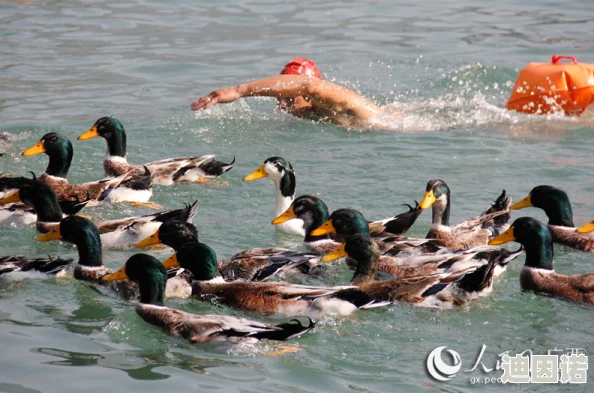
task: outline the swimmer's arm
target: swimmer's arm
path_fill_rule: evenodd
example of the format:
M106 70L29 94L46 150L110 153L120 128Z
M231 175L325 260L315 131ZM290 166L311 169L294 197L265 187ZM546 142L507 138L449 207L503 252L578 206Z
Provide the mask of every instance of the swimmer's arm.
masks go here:
M206 109L217 103L230 103L241 97L256 96L265 96L279 98L294 98L302 96L307 100L318 110L325 111L332 115L348 114L362 120L366 120L383 111L380 107L351 90L326 81L313 80L307 77L295 75L279 75L231 87L216 90L192 103L191 110Z

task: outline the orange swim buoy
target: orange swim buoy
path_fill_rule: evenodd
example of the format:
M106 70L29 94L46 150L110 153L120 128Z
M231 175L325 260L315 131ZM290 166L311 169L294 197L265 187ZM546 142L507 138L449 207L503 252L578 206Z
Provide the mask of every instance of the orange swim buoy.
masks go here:
M553 55L550 63L531 63L521 71L517 79L511 95L506 105L507 109L514 110L519 112L544 114L557 112L562 110L569 115L579 115L590 105L594 102L594 64L588 64L578 63L574 57ZM571 60L573 63L558 63L563 59Z

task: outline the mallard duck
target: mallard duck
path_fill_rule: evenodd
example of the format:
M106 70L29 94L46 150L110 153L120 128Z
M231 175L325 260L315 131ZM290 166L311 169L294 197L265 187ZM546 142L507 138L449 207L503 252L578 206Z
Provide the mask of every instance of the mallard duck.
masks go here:
M214 250L204 243L198 242L193 242L185 244L173 255L162 263L168 268L181 267L191 272L195 280L191 285L191 291L182 291L184 297L190 292L190 296L211 299L246 311L257 312L267 315L307 315L311 317L319 317L325 315L347 315L358 309L366 309L386 305L387 303L378 303L368 296L347 286L331 287L317 287L279 283L268 283L239 281L225 282L219 273L217 259Z
M55 240L62 240L76 245L78 250L79 258L73 273L75 279L99 283L103 283L101 278L113 271L103 265L102 256L102 246L99 231L95 225L88 219L78 216L68 216L60 221L52 230L36 238L37 241L44 242ZM123 282L110 285L110 288L125 298L130 299L138 297L138 289L136 285L130 282Z
M445 268L449 269L455 265L459 268L463 263L469 266L474 265L481 266L485 264L485 260L498 260L499 264L496 267L495 275L502 274L510 260L514 259L518 254L503 249L499 250L486 250L452 251L443 248L436 252L425 252L421 250L429 241L425 239L410 239L393 236L393 237L374 239L380 248L381 254L378 264L378 271L388 273L398 277L406 277L439 272ZM341 238L346 239L354 235L370 235L369 225L362 213L354 209L345 208L334 211L326 222L311 233L315 235L321 235L334 233L338 234ZM346 258L347 264L356 269L357 262L350 258Z
M305 233L304 242L305 246L320 254L324 253L335 248L337 243L326 234L318 236L312 235L313 231L324 223L328 219L329 215L328 207L320 198L310 195L302 195L295 199L287 209L273 220L271 224L278 225L293 219L298 218L302 220Z
M85 198L100 201L120 202L124 201L141 202L147 202L152 195L152 185L151 174L148 169L134 173L130 171L118 174L116 178L108 178L97 181L78 184L69 184L67 178L73 155L73 149L70 140L54 132L44 135L38 143L23 152L23 156L31 156L43 153L49 156L49 163L44 173L39 177L39 181L46 183L55 191L59 199L69 199L73 197L83 200Z
M276 197L275 208L275 217L279 217L283 213L288 210L295 199L296 181L295 173L293 167L290 162L283 158L278 156L275 156L267 158L261 166L250 174L244 177L242 181L252 181L266 177L271 179L275 186ZM382 236L399 235L406 232L412 225L421 212L413 208L406 212L389 218L370 222L370 226L374 236ZM292 218L276 224L277 229L286 233L301 236L305 236L306 232L304 224L299 220Z
M191 221L197 212L199 204L196 200L193 204L180 209L164 211L145 215L103 221L95 223L101 234L102 243L104 247L122 247L136 244L156 231L163 222L171 220ZM62 219L63 215L53 190L46 184L35 181L8 196L0 200L0 205L22 201L33 208L37 215L36 227L39 232L45 233L55 228Z
M277 325L272 325L237 317L221 315L198 315L164 307L164 300L167 272L163 264L153 257L145 254L136 254L130 258L122 268L115 273L105 276L103 280L110 281L128 279L137 283L140 289L140 302L136 307L137 314L146 322L160 327L169 333L178 335L194 343L224 340L257 340L261 339L276 340L286 340L302 334L314 328L314 323L310 318L308 326L304 326L297 320Z
M328 221L330 215L327 206L320 198L310 195L304 195L295 199L289 208L271 222L275 225L281 224L293 218L298 218L302 220L305 231L304 244L307 247L320 254L333 250L338 244L344 240L344 236L357 233L364 233L369 234L369 225L367 221L358 223L353 227L341 234L337 234L333 231L321 232L315 230ZM427 243L429 240L421 239L403 239L396 237L388 237L380 241L384 250L394 247L398 247L401 249L412 247Z
M217 177L230 170L234 165L235 159L229 164L213 160L214 155L209 155L174 158L151 162L143 165L131 165L127 162L126 143L126 135L123 125L116 119L112 117L102 117L86 132L79 136L77 140L86 140L100 136L106 140L108 147L104 165L105 173L110 176L119 176L132 171L136 174L142 174L147 167L153 175L153 183L163 185L171 185L183 182L205 182L205 178Z
M465 249L487 244L489 239L504 231L509 226L508 221L510 216L508 211L511 201L505 190L501 194L488 210L479 216L472 218L452 227L450 225L450 189L444 181L439 179L433 179L428 182L425 195L418 208L423 210L432 207L432 225L426 238L436 239L439 245L456 250Z
M556 273L553 266L553 236L548 227L536 219L528 217L523 217L515 220L509 229L488 243L498 245L513 241L519 242L526 249L526 260L520 276L520 284L523 289L553 295L580 302L594 304L594 273L578 274L567 276Z
M320 262L329 262L347 256L355 260L357 265L351 284L374 299L382 301L401 301L418 305L445 308L450 308L454 305L460 305L465 303L469 300L487 293L492 289L493 275L497 261L491 261L480 266L476 265L445 269L438 273L415 276L383 281L374 281L380 256L380 250L376 242L370 237L366 235L354 235L349 238L335 250L321 258Z
M71 259L53 258L49 257L31 258L24 256L6 256L0 258L0 275L15 272L31 272L31 271L54 275L64 271L70 265L73 260Z
M218 264L220 273L225 280L235 280L262 281L280 273L295 270L305 274L315 274L317 266L317 255L309 253L301 253L282 248L253 248L240 251L229 259L221 260ZM164 244L177 251L185 244L191 242L198 242L198 231L192 223L172 220L163 223L154 234L135 245L139 248L160 244Z
M579 233L588 233L594 231L594 220L578 228L577 231Z
M243 181L252 181L263 178L268 178L272 180L275 186L276 195L275 210L275 217L277 217L285 211L294 202L296 186L295 172L290 162L283 158L278 156L274 156L267 159L253 172L243 178ZM279 231L298 236L305 236L305 232L302 221L298 219L292 219L276 226Z
M594 234L587 234L582 229L582 232L576 230L573 220L573 214L571 204L568 196L566 192L558 188L547 185L542 185L533 188L526 197L510 206L510 210L517 210L532 206L543 209L549 219L548 226L553 238L554 242L587 252L594 252Z
M23 203L16 202L11 204L3 205L0 209L0 226L21 226L30 224L36 222L37 218L34 208ZM4 198L23 186L36 180L34 173L32 179L21 177L14 177L4 176L0 178L0 199ZM71 199L63 199L58 201L60 207L64 214L69 215L73 215L79 212L90 200L81 201L74 197Z
M81 280L104 284L102 277L114 271L103 265L102 256L102 243L99 229L89 220L83 217L75 216L69 216L58 223L56 227L49 232L38 237L37 241L44 242L55 240L62 240L76 245L79 253L79 260L74 270L74 278ZM139 295L137 285L130 281L121 281L108 284L110 289L116 292L126 299L137 299ZM180 286L180 281L187 282L187 278L183 276L182 272L176 271L171 271L170 279L167 283L167 288L176 288Z

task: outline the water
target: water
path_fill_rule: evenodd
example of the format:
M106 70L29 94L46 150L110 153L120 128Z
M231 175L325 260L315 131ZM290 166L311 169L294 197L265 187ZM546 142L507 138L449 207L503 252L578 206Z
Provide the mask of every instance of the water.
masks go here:
M481 6L473 2L298 2L265 1L200 3L192 1L65 1L37 2L13 1L0 4L1 131L14 135L14 141L1 148L0 171L20 174L41 173L47 162L46 156L23 157L19 154L48 131L57 131L73 139L75 155L70 177L72 183L102 178L103 140L75 141L99 117L111 114L121 120L127 129L130 161L140 163L172 156L212 154L225 161L237 157L237 165L225 178L229 185L155 187L153 200L171 209L200 198L200 210L196 221L202 239L224 258L243 248L277 245L299 248L299 239L277 234L269 223L273 214L273 185L267 180L243 184L241 179L272 154L290 159L297 172L298 192L320 195L331 208L356 207L370 218L382 218L403 211L402 204L422 197L427 180L440 177L452 188L452 222L457 222L482 212L504 188L518 201L538 184L553 184L569 192L578 224L593 219L592 115L576 119L560 116L538 117L515 114L502 109L520 68L532 61L547 61L552 54L569 54L592 64L594 12L589 1L539 2L504 1ZM428 352L441 345L459 352L464 370L471 368L483 344L487 346L482 363L493 368L499 352L546 354L549 349L582 348L592 357L592 308L520 291L518 279L523 257L496 283L492 295L466 308L448 312L400 305L320 322L314 333L287 343L296 352L272 357L276 343L236 347L196 346L168 336L137 318L131 304L68 277L0 282L0 392L124 391L205 390L258 392L267 391L472 391L471 377L497 376L502 372L462 371L451 382L441 383L428 378L423 366ZM247 99L196 114L188 110L190 102L216 88L275 74L296 55L314 59L326 79L348 86L384 105L395 105L406 116L398 132L346 130L332 125L316 124L276 112L270 99ZM56 242L36 244L34 228L1 228L0 254L76 256L75 249ZM564 274L593 271L589 255L557 247L555 268ZM263 318L194 301L171 301L169 305L197 313L216 312ZM490 385L482 387L488 391L559 391L561 385ZM150 212L120 205L90 210L96 219ZM105 264L116 269L135 251L106 251ZM346 283L350 273L340 265L329 273L329 283ZM424 213L411 234L423 237L430 224L430 214ZM564 390L589 393L594 375L590 370L588 385L564 385ZM546 217L535 208L513 214ZM169 251L157 251L157 257L169 256Z

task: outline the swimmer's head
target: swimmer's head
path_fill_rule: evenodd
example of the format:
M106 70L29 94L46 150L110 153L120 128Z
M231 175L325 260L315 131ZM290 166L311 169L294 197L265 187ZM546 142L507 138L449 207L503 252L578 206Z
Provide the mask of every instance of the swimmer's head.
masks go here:
M314 79L322 80L322 77L317 67L313 61L303 58L298 57L294 59L294 60L287 64L285 66L281 72L281 74L294 75L303 75L308 76Z

